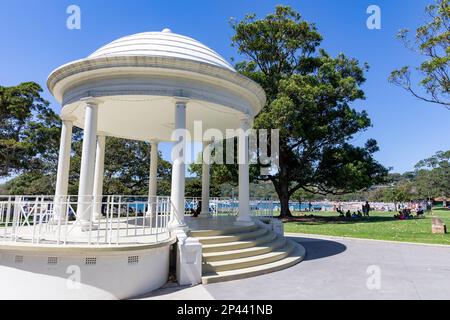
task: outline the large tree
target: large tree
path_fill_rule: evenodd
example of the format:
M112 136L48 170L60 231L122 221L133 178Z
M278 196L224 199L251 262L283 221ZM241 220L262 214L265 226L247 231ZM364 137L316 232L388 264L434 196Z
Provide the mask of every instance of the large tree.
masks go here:
M41 96L42 92L42 88L36 83L32 82L27 82L16 86L8 87L4 87L0 86L0 178L18 174L30 171L38 171L45 174L54 170L57 163L57 159L58 141L60 129L60 124L57 116L49 106L49 103Z
M281 202L281 217L290 216L289 199L299 189L321 194L343 194L366 188L383 178L387 170L373 159L372 154L378 150L376 141L370 139L363 148L354 146L349 143L355 134L364 130L372 125L366 111L357 111L351 107L351 103L364 98L364 93L360 86L365 82L364 73L368 66L361 66L357 60L349 58L342 54L332 57L319 47L322 39L315 26L303 20L300 14L289 7L277 6L275 13L258 20L254 14L248 15L240 22L231 21L235 34L232 39L233 44L246 59L237 64L237 70L259 83L266 92L268 98L266 106L256 118L254 125L256 129L280 129L279 169L274 173L262 176L256 169L256 179L272 182Z
M401 29L397 36L405 45L408 48L420 55L423 61L415 70L418 74L419 82L418 87L413 84L411 67L405 66L392 72L389 79L391 83L401 86L415 97L424 101L445 106L450 111L450 78L449 74L450 56L450 9L449 0L436 0L434 3L426 7L427 23L416 29L414 39L410 39L410 31L407 29Z

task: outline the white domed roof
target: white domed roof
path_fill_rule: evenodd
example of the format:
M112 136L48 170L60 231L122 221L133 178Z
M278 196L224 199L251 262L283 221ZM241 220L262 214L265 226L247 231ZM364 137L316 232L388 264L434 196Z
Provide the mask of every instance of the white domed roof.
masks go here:
M235 69L222 57L216 52L199 42L191 38L170 32L172 31L166 28L161 32L148 32L136 34L124 37L114 41L104 46L93 53L87 58L96 58L116 56L156 56L171 57L197 61L221 67L235 72Z

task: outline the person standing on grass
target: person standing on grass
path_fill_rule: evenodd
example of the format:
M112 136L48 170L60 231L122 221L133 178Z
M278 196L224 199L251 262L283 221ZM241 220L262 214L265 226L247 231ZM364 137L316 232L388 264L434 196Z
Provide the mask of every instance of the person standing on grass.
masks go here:
M367 200L364 206L363 204L363 210L364 216L369 217L369 213L371 209L370 205L368 201Z

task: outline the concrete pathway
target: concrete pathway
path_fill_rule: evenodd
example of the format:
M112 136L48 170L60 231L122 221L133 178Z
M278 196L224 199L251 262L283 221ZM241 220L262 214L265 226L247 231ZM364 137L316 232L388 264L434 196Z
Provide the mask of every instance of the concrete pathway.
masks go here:
M201 300L214 299L262 300L269 299L373 299L450 299L450 246L435 246L340 238L297 235L288 235L291 239L300 243L307 249L307 257L303 262L291 268L278 272L243 280L191 287L170 286L152 293L143 299L197 299Z

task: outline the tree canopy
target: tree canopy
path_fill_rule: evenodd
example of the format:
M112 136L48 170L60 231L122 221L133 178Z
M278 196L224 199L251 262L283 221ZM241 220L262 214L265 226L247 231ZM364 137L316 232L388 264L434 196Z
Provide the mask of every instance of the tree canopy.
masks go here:
M103 193L110 195L148 195L148 190L150 159L150 143L139 141L128 140L114 137L106 137L104 177L104 186ZM160 152L158 155L158 195L170 195L170 184L171 166L169 162L163 159ZM82 151L82 141L79 141L74 144L74 153L71 162L70 181L69 192L77 195Z
M61 126L60 119L41 95L43 90L37 83L29 82L11 87L0 87L0 177L5 178L12 177L3 187L7 193L31 195L42 194L52 194L55 188ZM108 136L105 157L104 194L146 194L148 189L148 182L150 159L150 148L149 143L121 139ZM82 143L82 129L74 128L72 147L69 194L77 194L80 168ZM159 179L158 190L160 195L168 195L170 191L170 164L159 155L158 175Z
M416 174L415 179L419 193L422 197L427 198L443 197L448 198L450 197L450 150L444 152L442 151L438 152L433 156L427 159L420 161L416 166Z
M414 85L412 77L412 68L408 65L392 72L389 78L390 82L402 87L418 99L428 102L445 106L450 111L450 78L449 74L450 56L450 7L449 0L436 0L433 4L427 6L425 10L427 18L427 23L416 29L413 41L410 38L410 29L403 29L398 33L397 38L403 42L405 46L420 55L424 61L418 66L415 69L420 79L418 86Z
M361 86L365 80L364 75L367 65L361 65L356 59L348 58L343 53L334 58L319 47L323 38L317 30L315 25L304 21L299 13L287 6L277 6L275 12L262 19L257 19L255 14L248 15L241 21L232 21L231 25L235 32L231 42L245 59L236 65L237 70L260 84L267 94L267 104L256 118L254 125L255 129L280 129L279 170L269 175L260 175L257 167L252 170L254 179L272 182L281 202L281 217L290 215L289 206L289 199L299 188L313 193L332 194L341 194L366 188L378 181L382 180L387 170L373 159L373 153L378 150L376 141L370 140L362 147L356 147L349 143L355 134L369 128L371 123L366 111L357 111L351 107L351 103L365 98ZM215 165L213 169L213 176L237 176L229 173L236 170L236 166Z
M42 89L37 83L31 82L27 82L16 86L8 87L0 86L0 178L18 174L28 171L38 171L46 173L56 170L57 160L57 151L59 147L59 142L60 123L57 116L49 106L49 104L41 95Z

